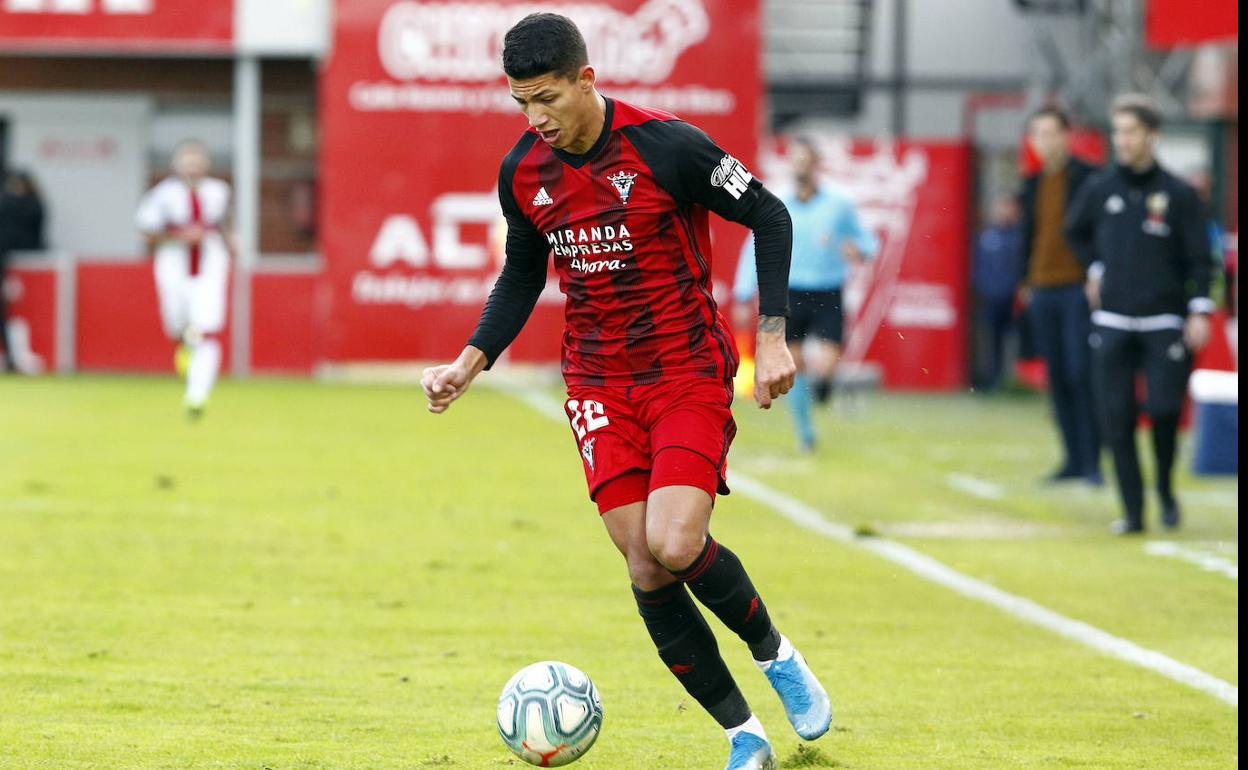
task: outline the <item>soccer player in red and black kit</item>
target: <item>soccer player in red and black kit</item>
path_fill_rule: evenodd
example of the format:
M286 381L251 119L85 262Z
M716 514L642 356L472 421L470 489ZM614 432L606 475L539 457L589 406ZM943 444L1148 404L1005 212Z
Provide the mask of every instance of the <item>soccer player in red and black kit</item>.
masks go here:
M754 231L760 301L754 398L763 409L791 388L796 368L785 343L791 222L784 205L702 131L672 115L605 98L598 93L582 36L570 19L543 12L522 19L505 35L502 59L512 95L530 126L502 163L498 194L508 224L505 264L473 335L455 363L426 369L421 382L433 413L441 413L466 391L474 377L493 363L521 330L545 285L547 258L552 255L566 301L562 368L568 391L566 406L590 490L610 537L625 558L637 606L664 663L687 690L727 732L731 747L726 770L761 770L775 767L775 754L726 666L694 597L743 640L779 695L798 735L810 741L826 733L832 716L828 696L799 653L777 629L738 557L708 534L715 494L726 494L725 459L736 428L730 409L738 357L730 330L711 294L709 212L748 226Z

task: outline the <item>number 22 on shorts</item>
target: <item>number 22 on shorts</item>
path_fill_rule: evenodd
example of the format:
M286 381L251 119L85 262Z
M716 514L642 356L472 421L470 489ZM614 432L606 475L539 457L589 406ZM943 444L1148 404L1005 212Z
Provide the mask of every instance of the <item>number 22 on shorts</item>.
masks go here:
M609 419L605 414L605 408L602 403L592 400L583 400L571 399L566 402L565 407L570 416L571 426L577 437L578 441L584 439L587 433L594 431L609 424Z

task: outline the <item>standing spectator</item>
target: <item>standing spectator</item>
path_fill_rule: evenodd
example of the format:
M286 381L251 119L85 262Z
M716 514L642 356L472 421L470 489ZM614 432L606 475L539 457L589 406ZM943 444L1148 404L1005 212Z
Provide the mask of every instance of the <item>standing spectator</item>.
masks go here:
M1046 363L1050 395L1065 454L1063 464L1046 479L1052 482L1083 479L1098 485L1103 482L1099 466L1099 441L1091 380L1090 311L1084 291L1085 272L1063 236L1062 227L1068 208L1094 168L1071 155L1069 145L1069 120L1063 111L1048 106L1034 113L1028 121L1028 139L1044 163L1039 172L1025 179L1020 198L1022 213L1022 248L1025 264L1025 297L1034 344Z
M1066 235L1089 268L1088 296L1093 308L1095 374L1106 440L1112 454L1125 515L1114 527L1121 534L1143 532L1143 487L1135 440L1139 408L1136 384L1142 370L1148 387L1143 407L1150 416L1163 525L1172 529L1180 524L1180 509L1172 489L1171 476L1176 453L1179 419L1193 355L1208 342L1213 302L1209 295L1212 273L1207 213L1195 189L1160 167L1154 155L1161 124L1159 111L1146 96L1126 95L1115 101L1110 115L1116 167L1096 176L1079 194L1066 222Z
M187 378L184 403L189 417L196 420L201 414L217 376L221 359L220 334L225 323L226 291L232 238L229 232L230 188L226 182L206 176L211 164L206 148L198 141L185 140L175 148L171 164L174 174L160 182L143 196L136 215L137 224L155 257L154 267L161 317L165 332L176 345L175 368Z
M1016 291L1022 278L1023 264L1019 223L1019 208L1014 197L1003 197L994 201L988 226L981 231L976 240L972 271L980 329L987 334L989 341L987 354L988 360L987 372L979 384L982 389L990 391L1000 387L1004 371L1007 342L1014 325Z
M3 187L0 191L0 341L4 348L4 370L8 372L18 371L16 356L8 330L7 299L5 288L8 260L11 253L18 250L37 250L43 248L44 211L41 197L32 177L25 172L14 171L3 178Z
M810 412L812 399L823 404L830 397L836 368L840 360L844 335L843 287L850 263L860 264L874 256L879 247L875 235L861 225L855 205L846 192L818 181L819 154L812 140L802 137L794 138L790 156L796 183L794 192L780 195L793 220L793 244L789 283L790 316L785 336L798 370L794 385L789 395L802 450L813 451L816 439ZM753 240L749 239L742 250L734 283L735 321L739 328L749 325L757 286Z

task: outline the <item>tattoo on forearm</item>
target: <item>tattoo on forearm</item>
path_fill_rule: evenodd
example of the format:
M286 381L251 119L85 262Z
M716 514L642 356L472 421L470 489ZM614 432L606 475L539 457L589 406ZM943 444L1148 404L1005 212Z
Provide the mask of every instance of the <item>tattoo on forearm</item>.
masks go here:
M778 333L784 333L786 326L786 318L782 316L759 316L757 331L761 332Z

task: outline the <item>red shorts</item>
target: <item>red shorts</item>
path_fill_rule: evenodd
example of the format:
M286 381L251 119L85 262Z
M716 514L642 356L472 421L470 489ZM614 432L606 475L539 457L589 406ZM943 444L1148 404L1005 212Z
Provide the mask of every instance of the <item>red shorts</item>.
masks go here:
M650 491L667 486L681 485L701 488L712 497L730 492L725 482L727 452L737 429L730 408L733 397L732 384L713 378L692 377L643 385L620 387L570 385L565 407L583 462L590 496L601 512L646 499Z

